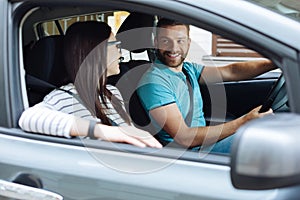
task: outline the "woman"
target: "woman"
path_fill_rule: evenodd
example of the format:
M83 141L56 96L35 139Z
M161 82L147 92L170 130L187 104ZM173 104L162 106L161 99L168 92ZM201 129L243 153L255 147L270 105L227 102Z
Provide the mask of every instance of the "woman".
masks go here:
M118 44L120 44L112 33L110 28L107 24L102 22L91 21L89 22L77 22L70 26L67 31L65 37L64 50L66 67L71 83L54 90L46 96L42 102L24 111L19 121L19 125L23 130L53 135L68 137L79 136L93 139L97 138L114 142L124 142L141 147L147 146L161 148L161 144L148 133L133 126L129 117L124 108L123 100L117 88L106 84L106 80L108 76L114 75L120 73L119 64L121 57Z

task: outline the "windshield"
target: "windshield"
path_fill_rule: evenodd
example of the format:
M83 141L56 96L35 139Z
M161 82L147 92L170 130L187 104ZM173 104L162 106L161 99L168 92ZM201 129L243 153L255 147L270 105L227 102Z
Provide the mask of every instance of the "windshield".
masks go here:
M249 1L257 4L261 6L266 7L280 14L284 15L300 22L300 0L247 0Z

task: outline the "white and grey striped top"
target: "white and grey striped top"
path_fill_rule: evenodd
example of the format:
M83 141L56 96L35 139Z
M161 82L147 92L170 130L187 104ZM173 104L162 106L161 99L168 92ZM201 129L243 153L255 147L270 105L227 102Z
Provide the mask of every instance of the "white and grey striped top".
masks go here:
M101 120L92 116L88 109L83 105L74 97L70 94L64 91L55 89L46 96L42 102L32 107L25 110L22 114L19 120L19 126L25 131L41 133L51 135L59 136L70 137L70 130L74 120L74 116L85 119L90 120L95 120L101 123ZM110 120L111 120L120 126L126 126L128 125L121 117L113 107L109 100L106 98L108 109L104 110ZM122 97L118 89L111 85L107 85L107 89L109 89L114 96L121 100L124 106ZM62 86L61 89L69 91L77 95L77 92L73 84L67 84L69 85ZM100 97L99 96L100 102L102 102Z

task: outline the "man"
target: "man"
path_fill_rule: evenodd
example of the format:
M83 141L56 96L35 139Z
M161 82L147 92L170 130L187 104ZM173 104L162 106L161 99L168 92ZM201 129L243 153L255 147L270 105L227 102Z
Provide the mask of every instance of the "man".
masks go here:
M260 106L254 109L245 115L232 121L222 124L214 126L206 126L205 121L204 114L202 110L203 103L199 87L199 82L203 82L210 83L224 81L236 81L251 78L276 68L270 61L255 61L230 64L222 67L206 67L194 63L184 62L190 46L191 40L189 37L189 26L169 19L162 19L158 22L157 29L157 34L155 40L155 45L157 49L157 58L152 66L144 75L139 83L138 94L144 107L149 114L150 118L154 119L156 125L160 130L157 137L164 146L170 143L174 144L195 150L199 150L201 146L206 147L212 145L212 151L227 153L230 151L230 147L232 140L232 136L240 126L250 120L263 116L272 112L271 110L264 113L259 113ZM192 89L190 91L187 85L191 85ZM192 112L192 116L188 115ZM190 116L191 120L187 120ZM190 107L192 111L189 111Z

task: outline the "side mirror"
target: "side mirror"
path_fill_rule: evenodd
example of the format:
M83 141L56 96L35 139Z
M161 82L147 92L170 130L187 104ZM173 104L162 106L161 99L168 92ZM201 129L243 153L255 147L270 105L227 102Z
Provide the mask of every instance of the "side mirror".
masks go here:
M251 121L243 126L237 131L235 139L232 146L231 157L231 178L233 186L239 189L251 189L255 190L270 189L300 184L300 115L289 113L279 113L281 114L272 115Z

